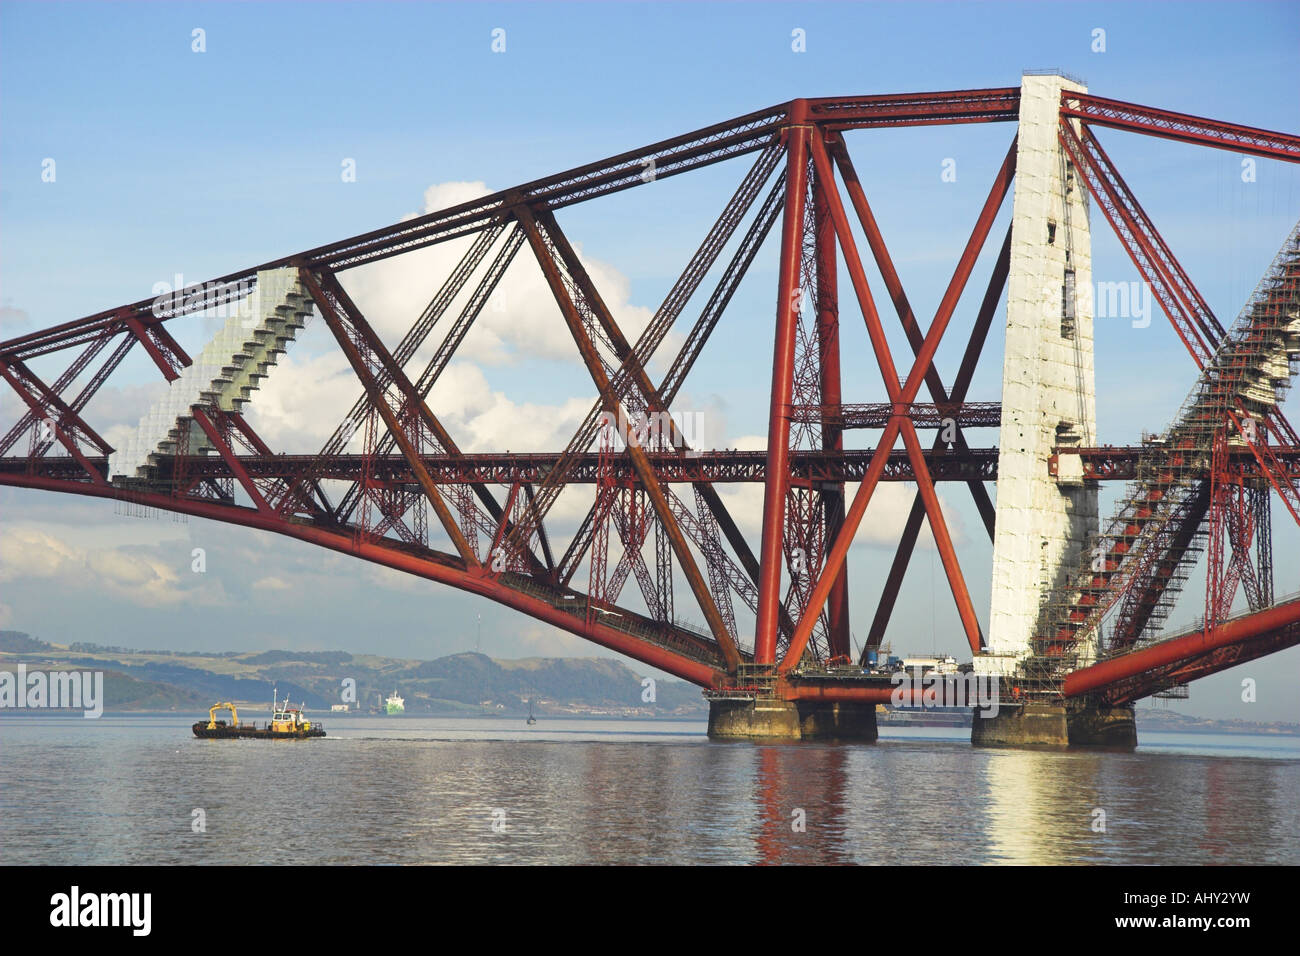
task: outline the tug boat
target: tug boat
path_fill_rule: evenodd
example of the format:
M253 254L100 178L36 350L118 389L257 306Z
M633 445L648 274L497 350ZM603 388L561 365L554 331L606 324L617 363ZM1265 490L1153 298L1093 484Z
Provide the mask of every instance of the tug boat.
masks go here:
M281 702L274 696L271 722L260 725L255 722L240 722L233 702L220 702L211 708L208 722L199 721L191 726L195 737L209 739L228 739L243 738L266 739L305 739L311 737L322 737L326 735L322 724L307 720L301 708L290 708L288 698ZM230 710L231 722L216 719L217 712L224 709Z

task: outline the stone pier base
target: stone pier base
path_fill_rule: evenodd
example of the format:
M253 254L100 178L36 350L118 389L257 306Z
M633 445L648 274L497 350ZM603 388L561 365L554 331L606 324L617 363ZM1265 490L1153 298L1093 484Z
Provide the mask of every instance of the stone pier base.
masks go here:
M873 742L878 738L875 705L861 703L734 699L716 699L710 701L708 736L717 739L786 740L813 739Z
M1069 745L1077 747L1090 747L1132 749L1138 746L1134 707L1129 704L1115 707L1082 706L1069 706L1067 713L1069 732Z
M1065 707L1059 704L1040 704L1030 703L1017 707L1003 704L994 717L981 717L978 708L973 712L971 741L974 746L1068 746L1069 738Z
M1004 706L994 718L983 718L975 711L972 724L971 744L978 746L1020 746L1091 747L1132 749L1138 744L1133 706L1101 707L1084 703L1032 703L1017 707Z

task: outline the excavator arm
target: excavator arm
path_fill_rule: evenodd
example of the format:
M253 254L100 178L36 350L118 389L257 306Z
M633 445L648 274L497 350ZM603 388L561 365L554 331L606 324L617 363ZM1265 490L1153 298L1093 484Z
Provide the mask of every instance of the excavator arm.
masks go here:
M232 726L236 727L240 725L235 706L232 702L221 702L214 705L210 710L210 718L208 724L208 729L216 729L216 715L219 710L227 709L231 712L232 718Z

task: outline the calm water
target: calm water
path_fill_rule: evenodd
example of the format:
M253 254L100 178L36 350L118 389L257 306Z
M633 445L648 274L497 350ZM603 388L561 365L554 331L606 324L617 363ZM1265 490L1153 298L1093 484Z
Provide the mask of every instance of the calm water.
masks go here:
M874 745L718 743L705 739L703 722L543 720L529 729L520 719L324 718L330 737L306 742L200 741L188 726L203 715L160 717L0 717L0 863L853 863L1300 863L1300 739L1149 733L1137 754L971 749L962 730L896 728ZM194 809L204 810L207 832L192 832ZM1106 832L1092 831L1097 808L1106 810Z

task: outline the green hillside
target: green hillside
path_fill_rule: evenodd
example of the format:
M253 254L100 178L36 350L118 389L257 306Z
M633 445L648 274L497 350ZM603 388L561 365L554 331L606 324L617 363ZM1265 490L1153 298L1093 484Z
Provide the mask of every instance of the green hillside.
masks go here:
M407 714L526 713L531 698L538 713L597 713L651 716L703 716L708 711L697 687L677 680L657 680L652 701L643 700L642 676L620 661L606 658L538 658L499 660L475 653L462 653L427 661L399 659L337 651L184 652L152 651L80 642L65 645L48 643L18 631L0 631L0 670L13 671L20 661L29 669L105 671L105 710L203 710L219 699L270 705L273 689L312 710L323 711L344 701L345 681L352 681L360 710L377 709L381 698L396 690L404 699Z

